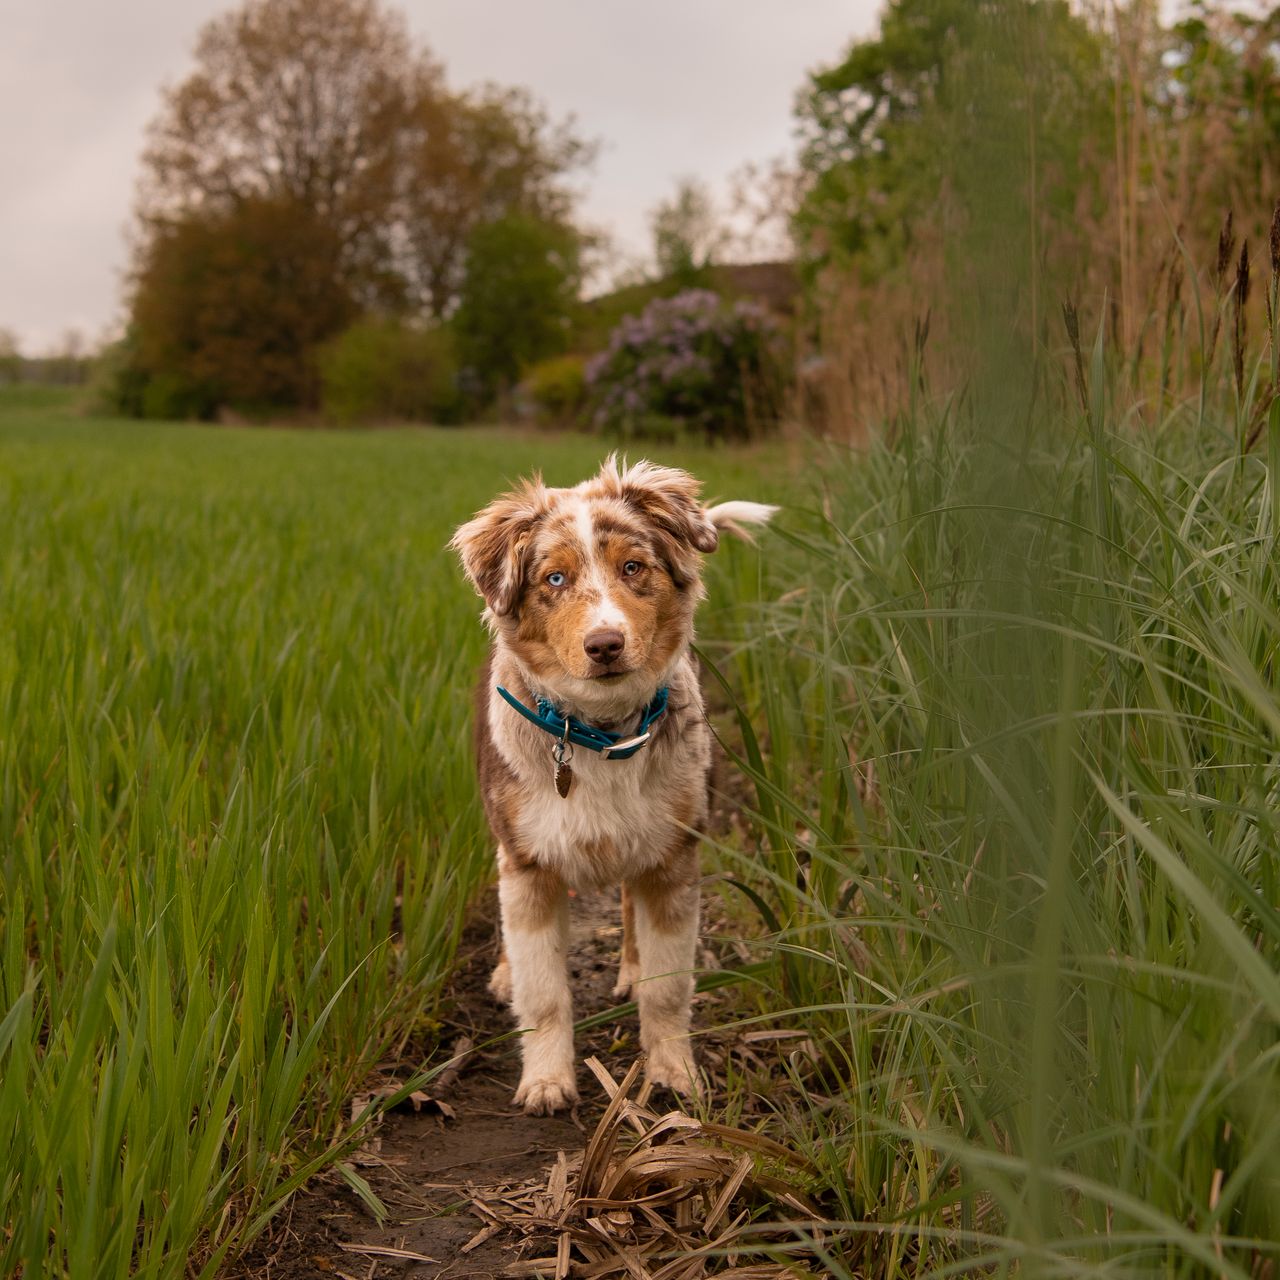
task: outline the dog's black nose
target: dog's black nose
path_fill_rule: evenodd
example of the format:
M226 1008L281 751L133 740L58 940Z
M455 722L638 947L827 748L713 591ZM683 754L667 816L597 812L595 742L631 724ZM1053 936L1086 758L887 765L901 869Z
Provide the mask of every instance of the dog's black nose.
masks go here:
M585 652L595 662L602 664L612 663L622 654L625 644L624 636L617 630L608 629L595 631L587 635L584 641Z

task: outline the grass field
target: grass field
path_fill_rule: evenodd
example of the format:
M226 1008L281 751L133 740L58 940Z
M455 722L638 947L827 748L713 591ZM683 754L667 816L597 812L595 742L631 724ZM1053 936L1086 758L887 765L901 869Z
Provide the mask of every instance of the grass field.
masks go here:
M301 433L74 421L61 397L26 397L0 411L0 567L6 624L0 636L0 883L4 922L0 1015L0 1275L173 1276L214 1269L326 1157L353 1089L373 1061L398 1052L423 1060L435 1049L432 1015L469 902L491 874L491 853L472 778L469 744L473 673L485 643L477 603L444 546L454 526L514 476L540 466L552 482L574 482L600 461L600 442L491 432ZM770 459L690 450L677 454L720 492L759 492Z
M814 450L812 498L777 453L678 452L719 494L787 499L788 515L764 547L716 557L702 631L739 714L738 765L755 788L744 839L712 849L766 969L742 988L741 1015L808 1034L772 1090L771 1134L812 1157L809 1190L836 1224L796 1245L835 1277L988 1274L1263 1277L1280 1259L1280 824L1276 796L1280 414L1255 456L1238 447L1255 404L1184 405L1151 435L1122 428L1099 398L1087 417L1065 409L1024 424L944 400L920 408L862 456ZM107 1276L211 1273L334 1148L344 1102L369 1062L393 1052L424 1061L435 1047L432 1017L466 904L487 877L489 855L465 752L471 668L483 644L474 603L442 548L450 528L507 477L540 464L552 480L574 479L597 461L600 442L477 431L336 435L71 422L53 406L25 406L0 416L5 632L0 639L0 868L5 918L0 1018L0 1272ZM746 1083L730 1079L712 1109L732 1121Z

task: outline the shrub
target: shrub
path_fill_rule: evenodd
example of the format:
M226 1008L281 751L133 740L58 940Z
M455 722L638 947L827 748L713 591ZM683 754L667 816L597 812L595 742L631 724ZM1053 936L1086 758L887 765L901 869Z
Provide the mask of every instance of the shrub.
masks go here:
M448 422L456 419L458 402L457 369L452 342L446 330L417 328L394 319L369 317L356 322L321 349L319 360L324 415L342 423L386 421Z
M520 389L540 422L556 425L570 425L578 419L584 406L586 395L585 361L582 356L571 354L544 360L532 366L527 372Z
M688 290L673 297L652 301L639 316L624 317L613 332L604 351L587 364L586 381L595 426L640 435L647 420L676 420L713 438L743 436L766 420L774 396L777 364L772 350L778 333L776 324L759 304L744 300L730 305L708 290Z

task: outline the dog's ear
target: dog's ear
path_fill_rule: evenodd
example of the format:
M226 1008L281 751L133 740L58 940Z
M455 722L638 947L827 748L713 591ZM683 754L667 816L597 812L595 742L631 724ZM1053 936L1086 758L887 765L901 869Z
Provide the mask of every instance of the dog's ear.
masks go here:
M540 479L536 477L513 492L501 496L456 531L449 545L459 553L464 570L493 614L500 617L513 613L523 589L526 556L534 529L548 509L548 494Z
M616 482L617 496L641 513L656 535L664 558L677 586L684 587L698 580L700 573L699 554L715 551L719 540L718 530L699 501L700 483L687 472L642 461L620 470L615 457L610 457L602 470L601 479L611 478Z

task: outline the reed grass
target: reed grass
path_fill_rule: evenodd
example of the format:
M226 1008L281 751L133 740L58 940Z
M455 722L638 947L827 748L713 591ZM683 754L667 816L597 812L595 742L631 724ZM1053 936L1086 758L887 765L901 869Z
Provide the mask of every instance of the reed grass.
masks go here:
M822 1170L817 1189L844 1233L823 1247L833 1276L964 1274L1273 1276L1280 1248L1280 836L1276 791L1280 420L1270 412L1270 450L1248 453L1239 425L1274 403L1266 386L1269 358L1241 347L1208 386L1136 431L1103 331L1084 349L1071 307L1056 394L1014 403L975 384L961 395L921 399L858 455L831 450L808 508L787 526L791 550L772 564L752 644L719 655L731 685L741 690L742 767L755 781L756 850L720 852L761 901L773 978L757 983L759 1017L805 1029L820 1049L778 1096L778 1129Z

